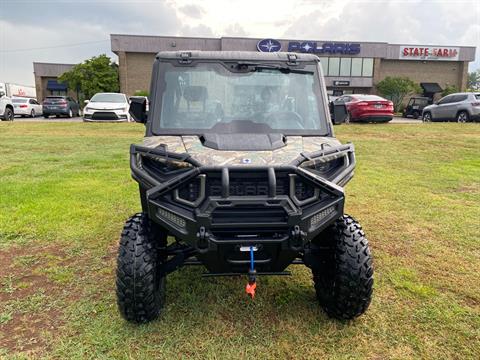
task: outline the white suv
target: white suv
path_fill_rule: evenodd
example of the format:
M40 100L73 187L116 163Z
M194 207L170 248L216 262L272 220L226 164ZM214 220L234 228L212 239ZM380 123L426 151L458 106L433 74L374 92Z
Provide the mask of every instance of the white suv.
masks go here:
M455 93L446 96L439 100L437 103L427 106L423 109L422 118L424 122L437 121L447 121L454 120L461 123L471 121L475 121L480 120L480 93Z
M14 108L12 102L10 98L6 96L6 91L2 88L0 88L0 119L3 120L9 121L13 121L14 117Z

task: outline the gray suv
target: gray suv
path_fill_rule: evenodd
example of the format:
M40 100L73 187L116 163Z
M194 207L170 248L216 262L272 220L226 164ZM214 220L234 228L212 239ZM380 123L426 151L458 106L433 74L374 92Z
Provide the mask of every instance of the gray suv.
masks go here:
M437 121L446 121L455 120L462 123L470 121L475 121L480 119L480 93L456 93L445 96L436 103L428 106L423 109L422 118L424 122Z

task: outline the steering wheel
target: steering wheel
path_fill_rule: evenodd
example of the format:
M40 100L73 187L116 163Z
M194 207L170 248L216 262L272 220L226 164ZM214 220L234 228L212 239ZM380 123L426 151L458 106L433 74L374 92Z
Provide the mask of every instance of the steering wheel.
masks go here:
M269 113L265 114L264 118L268 124L271 124L273 128L278 128L282 129L289 128L294 128L291 124L295 124L297 129L304 129L303 118L297 112L291 111L276 111Z

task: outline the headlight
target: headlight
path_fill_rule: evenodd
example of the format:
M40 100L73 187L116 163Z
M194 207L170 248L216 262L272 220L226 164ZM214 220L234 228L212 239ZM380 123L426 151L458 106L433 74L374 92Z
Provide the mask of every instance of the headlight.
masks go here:
M141 166L148 172L153 176L157 177L160 181L164 181L167 176L173 175L177 175L182 172L187 171L193 168L193 165L187 162L166 157L149 154L141 154Z
M337 173L347 165L347 157L343 154L334 154L328 156L320 157L305 161L299 166L305 169L309 170L326 179L329 180L333 179Z

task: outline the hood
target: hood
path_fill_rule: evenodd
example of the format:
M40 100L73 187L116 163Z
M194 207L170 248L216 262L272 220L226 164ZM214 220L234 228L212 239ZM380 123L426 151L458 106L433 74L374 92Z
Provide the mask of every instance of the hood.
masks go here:
M107 110L120 109L124 109L129 105L125 102L118 103L106 102L90 102L85 106L91 109L100 110Z
M342 144L337 139L330 137L316 137L286 136L284 141L285 145L281 147L270 150L257 150L253 151L243 150L219 150L208 147L203 144L199 136L192 136L156 136L144 138L143 145L152 148L162 145L166 145L168 151L178 153L187 153L200 163L207 166L243 166L247 165L266 166L273 166L286 165L295 159L302 153L310 153L321 149L322 146L337 146Z

